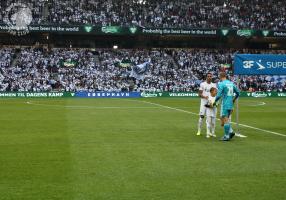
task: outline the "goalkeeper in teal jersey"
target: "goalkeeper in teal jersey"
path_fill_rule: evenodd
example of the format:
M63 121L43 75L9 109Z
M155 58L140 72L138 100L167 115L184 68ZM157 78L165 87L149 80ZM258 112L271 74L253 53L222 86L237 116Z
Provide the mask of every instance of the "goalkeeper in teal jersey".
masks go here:
M228 80L227 80L225 71L220 73L220 78L221 82L218 85L218 92L215 100L214 105L222 98L221 109L221 118L222 126L224 126L224 137L221 139L224 141L228 141L236 134L232 133L230 133L231 127L230 123L229 118L233 110L233 105L236 99L239 97L240 93L234 83Z

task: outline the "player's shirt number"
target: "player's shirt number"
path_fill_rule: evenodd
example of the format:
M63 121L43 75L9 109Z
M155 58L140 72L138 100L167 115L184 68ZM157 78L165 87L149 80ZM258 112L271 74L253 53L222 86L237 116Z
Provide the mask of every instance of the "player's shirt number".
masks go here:
M228 90L227 96L233 96L233 87L231 86L227 86Z

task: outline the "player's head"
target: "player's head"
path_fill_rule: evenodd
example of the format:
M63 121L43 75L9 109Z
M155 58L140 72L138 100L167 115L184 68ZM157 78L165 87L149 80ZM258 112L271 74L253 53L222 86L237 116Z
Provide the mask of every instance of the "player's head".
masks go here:
M211 84L213 76L212 73L208 72L210 73L207 73L206 80L209 84L210 82Z
M215 97L217 94L217 89L214 87L213 86L210 90L210 93L212 97Z
M220 80L226 80L227 79L227 75L226 72L220 72L220 75L219 73Z

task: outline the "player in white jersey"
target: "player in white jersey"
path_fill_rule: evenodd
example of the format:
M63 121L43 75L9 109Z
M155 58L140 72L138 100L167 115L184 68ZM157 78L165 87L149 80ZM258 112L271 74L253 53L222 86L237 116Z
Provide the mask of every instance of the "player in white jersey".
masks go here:
M215 101L217 93L217 89L214 87L213 86L210 90L210 94L208 99L208 103L204 106L206 106L206 116L207 134L206 136L207 138L212 137L216 137L215 132L216 117L217 111L217 107L213 107L213 104Z
M198 125L198 130L197 134L198 136L201 135L201 131L204 117L205 117L206 113L206 109L205 105L208 103L208 99L210 94L210 90L212 87L216 88L216 84L212 83L212 77L213 79L212 73L207 73L207 76L206 81L202 82L200 85L199 92L199 96L201 99L200 109L199 116L200 114Z

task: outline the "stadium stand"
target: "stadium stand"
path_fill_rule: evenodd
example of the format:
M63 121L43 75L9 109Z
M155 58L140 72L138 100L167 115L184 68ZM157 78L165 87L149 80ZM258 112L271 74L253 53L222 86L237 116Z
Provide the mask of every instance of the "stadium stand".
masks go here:
M108 1L104 0L76 0L72 1L62 0L29 0L24 2L30 5L33 15L33 19L32 24L81 24L104 25L115 25L128 26L132 25L144 27L158 27L211 28L222 28L220 27L235 28L268 29L277 30L286 28L286 7L284 1L278 0L239 0L213 0L195 1L183 0L179 1L169 0L158 1L154 0L121 0L123 1L111 0ZM1 9L0 22L5 22L5 8L12 3L19 1L11 0L6 1L1 1Z
M43 49L31 48L23 48L17 51L9 47L0 49L0 91L32 91L36 92L57 90L58 91L196 91L206 72L212 72L217 80L217 75L220 70L225 67L231 67L234 54L239 51L233 50L189 49L140 50L120 49L115 50L111 49L99 49L95 50L85 49L64 49L54 48L49 51ZM285 77L281 76L242 76L240 87L245 91L286 91L286 86ZM253 50L253 54L263 51ZM275 51L275 53L286 53L282 51Z
M103 49L99 48L95 50L87 49L55 48L46 49L29 47L17 49L13 47L1 47L0 52L0 91L32 91L36 92L57 90L62 91L80 91L84 90L93 91L196 91L206 72L212 72L217 80L218 71L223 69L228 70L232 68L234 53L268 53L285 54L285 51L276 51L221 49L151 49L147 50L133 49ZM124 0L120 1L114 0L76 0L72 1L62 0L8 0L0 2L0 23L7 23L7 10L12 4L22 2L30 7L33 17L31 24L81 25L86 24L105 26L110 25L149 27L195 28L237 28L271 30L286 30L286 6L282 0L211 0L197 1L183 0L179 1L169 0L158 1L154 0ZM285 76L242 76L240 86L244 91L286 91Z

